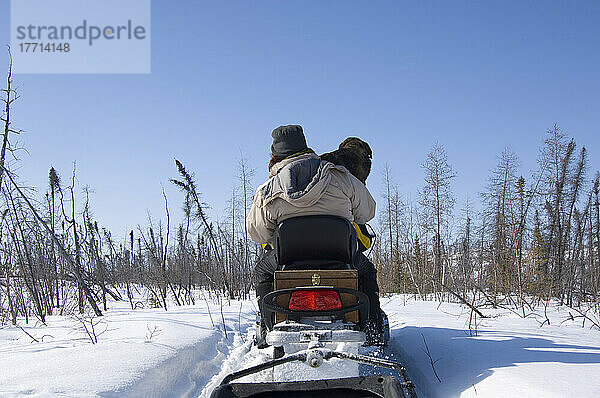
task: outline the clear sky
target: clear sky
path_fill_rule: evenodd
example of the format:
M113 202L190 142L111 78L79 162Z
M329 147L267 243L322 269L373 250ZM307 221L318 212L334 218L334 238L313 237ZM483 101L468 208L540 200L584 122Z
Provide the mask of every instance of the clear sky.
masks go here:
M49 166L55 166L65 181L70 177L72 161L77 161L79 183L92 186L95 217L122 237L127 229L145 223L148 210L155 216L163 216L161 185L166 188L173 214L178 210L182 197L169 185L168 178L177 176L173 158L179 158L195 173L205 201L213 207L213 215L221 215L235 181L236 161L241 150L256 169L256 183L266 178L271 129L281 124L303 124L309 143L318 153L334 149L346 136L357 135L368 141L374 150L374 170L367 184L377 197L381 191L381 170L387 161L402 191L414 197L423 180L422 162L435 140L445 145L451 162L458 174L453 187L460 203L465 196L476 197L503 147L510 144L521 159L525 176L533 166L546 129L557 123L580 144L587 145L590 155L589 172L600 169L600 2L563 2L359 1L164 1L152 1L152 73L148 75L15 75L21 98L14 108L14 124L27 132L20 138L29 153L21 155L20 172L22 179L45 193ZM0 0L0 43L9 43L9 0ZM6 66L7 56L1 51L0 64Z

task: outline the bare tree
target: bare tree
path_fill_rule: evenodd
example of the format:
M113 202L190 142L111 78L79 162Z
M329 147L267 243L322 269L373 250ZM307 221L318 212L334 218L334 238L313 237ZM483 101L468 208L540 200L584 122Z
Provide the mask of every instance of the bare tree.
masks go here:
M10 47L8 47L9 63L7 78L6 83L7 84L6 88L1 91L5 93L5 98L3 98L4 105L4 114L0 117L0 121L4 124L2 141L2 145L0 151L0 186L2 186L7 150L11 150L10 142L9 139L11 134L19 134L23 131L14 129L11 127L12 123L11 118L11 107L14 102L19 99L19 97L16 91L13 87L12 75L13 69L13 62Z
M188 173L181 161L175 160L175 162L182 180L171 179L171 182L178 186L180 189L188 195L195 205L195 215L202 223L208 236L218 266L220 266L222 270L222 274L224 289L232 297L233 293L230 284L223 259L222 250L217 240L213 225L209 223L208 218L205 212L205 205L200 202L200 198L192 175Z
M428 154L426 159L422 166L425 172L425 179L423 188L421 194L421 204L428 220L430 220L434 233L433 249L434 265L434 276L438 282L444 283L445 266L442 260L442 235L444 226L451 214L454 204L454 199L451 188L451 182L456 177L456 173L448 162L446 151L442 145L435 143Z
M247 217L250 208L251 202L250 196L253 191L251 181L256 171L248 166L248 161L240 150L239 169L238 177L242 194L241 203L243 211L243 217L242 221L244 234L243 235L243 272L250 274L250 251L247 226L245 221ZM246 293L250 286L247 282L244 291ZM244 281L249 281L251 278L245 278Z

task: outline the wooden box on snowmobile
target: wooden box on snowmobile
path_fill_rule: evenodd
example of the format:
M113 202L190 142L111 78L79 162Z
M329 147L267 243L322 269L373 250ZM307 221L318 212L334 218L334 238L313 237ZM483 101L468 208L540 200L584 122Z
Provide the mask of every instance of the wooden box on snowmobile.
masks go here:
M342 270L300 270L276 271L274 275L274 286L275 290L303 287L320 286L325 286L358 290L358 271L353 269L346 269ZM342 304L345 307L353 305L357 303L357 297L350 294L342 293L340 296ZM359 323L359 317L358 310L345 314L346 322ZM287 308L289 304L290 295L286 294L276 298L277 305ZM285 315L277 312L275 322L277 323L285 320Z

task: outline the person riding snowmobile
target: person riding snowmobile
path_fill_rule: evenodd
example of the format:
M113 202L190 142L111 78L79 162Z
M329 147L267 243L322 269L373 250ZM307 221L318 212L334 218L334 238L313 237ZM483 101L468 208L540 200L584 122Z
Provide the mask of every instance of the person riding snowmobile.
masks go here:
M269 164L269 180L259 187L253 198L253 204L246 220L248 232L253 241L273 248L273 235L279 223L288 218L313 215L333 215L344 218L356 224L365 224L375 216L375 202L365 185L344 167L321 159L307 146L302 127L297 125L290 125L277 127L272 133L271 160ZM381 318L375 268L365 255L360 252L353 265L359 272L359 289L366 293L371 303L371 320L377 330L381 330ZM262 297L273 290L273 276L277 268L274 250L266 250L257 261L254 272L257 296L260 309Z

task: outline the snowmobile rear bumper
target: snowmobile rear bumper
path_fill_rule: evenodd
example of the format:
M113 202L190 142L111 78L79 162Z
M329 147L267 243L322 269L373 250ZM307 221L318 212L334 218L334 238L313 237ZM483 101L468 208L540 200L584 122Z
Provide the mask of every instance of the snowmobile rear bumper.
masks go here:
M366 340L366 336L364 332L353 330L318 330L296 331L279 331L275 330L267 333L266 340L268 344L276 347L289 344L298 344L315 342L316 341L322 343L339 343L343 342L352 343L358 343L363 344Z

